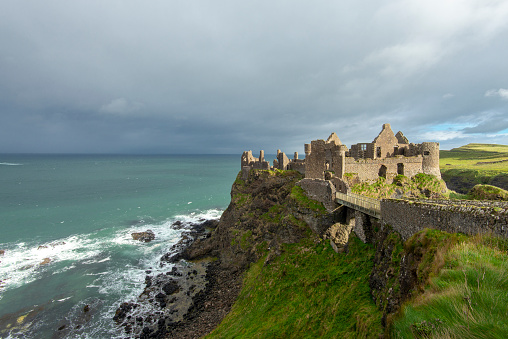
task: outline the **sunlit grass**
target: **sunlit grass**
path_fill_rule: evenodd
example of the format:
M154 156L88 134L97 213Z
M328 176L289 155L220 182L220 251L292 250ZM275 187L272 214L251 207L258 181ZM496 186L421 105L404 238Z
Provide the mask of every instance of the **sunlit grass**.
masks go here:
M445 266L436 277L432 278L424 293L411 303L405 307L400 318L394 322L394 337L399 338L508 338L508 257L506 251L505 241L489 241L489 237L475 237L455 245L447 253Z
M469 144L448 151L444 150L440 151L440 166L441 170L458 169L475 169L481 171L491 171L496 172L508 170L508 145L486 144Z
M269 264L264 266L264 258L251 266L246 275L241 293L232 310L217 329L206 338L315 338L319 337L338 338L377 338L383 331L381 324L381 315L371 298L368 281L372 266L372 260L374 249L355 238L350 243L350 253L336 254L327 242L318 242L314 239L305 239L301 243L284 246L284 253Z

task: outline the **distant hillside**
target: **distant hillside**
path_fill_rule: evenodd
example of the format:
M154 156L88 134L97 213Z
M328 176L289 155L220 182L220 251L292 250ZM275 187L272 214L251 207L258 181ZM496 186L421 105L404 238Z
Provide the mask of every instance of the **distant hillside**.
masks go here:
M448 151L444 150L440 151L440 167L443 178L449 188L460 193L468 193L476 184L486 184L495 186L507 190L508 188L508 145L486 144L481 144L471 143Z

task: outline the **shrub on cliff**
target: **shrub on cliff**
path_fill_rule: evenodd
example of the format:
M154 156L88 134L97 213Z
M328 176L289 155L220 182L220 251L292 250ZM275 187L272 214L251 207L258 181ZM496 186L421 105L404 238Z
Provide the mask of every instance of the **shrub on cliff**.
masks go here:
M508 191L502 189L494 186L488 185L477 185L473 187L468 195L468 198L476 200L493 200L508 201Z

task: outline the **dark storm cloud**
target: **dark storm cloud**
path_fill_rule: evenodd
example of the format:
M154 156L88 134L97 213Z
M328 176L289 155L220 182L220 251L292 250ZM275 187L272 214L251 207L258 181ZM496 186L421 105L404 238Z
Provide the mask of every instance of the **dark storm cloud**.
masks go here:
M325 138L334 130L345 143L370 141L379 133L382 123L389 122L395 131L400 130L413 142L428 140L440 141L443 149L472 141L508 143L508 138L498 124L485 118L507 116L508 71L505 66L508 48L504 40L508 32L508 4L504 1L356 1L325 1L317 3L290 1L245 3L236 1L192 2L160 1L23 1L9 1L0 3L0 152L89 152L238 153L245 149L263 149L272 154L278 147L289 153L303 150L303 143L318 138Z

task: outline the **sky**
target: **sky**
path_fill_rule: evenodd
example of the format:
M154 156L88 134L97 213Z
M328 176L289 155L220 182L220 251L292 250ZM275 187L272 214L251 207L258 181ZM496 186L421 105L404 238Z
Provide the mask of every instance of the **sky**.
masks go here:
M239 154L246 149L274 154L278 148L290 155L296 151L303 154L304 144L317 139L325 139L334 131L346 145L372 141L380 132L383 123L390 123L394 132L401 130L410 142L436 141L444 150L474 142L508 144L508 0L361 0L323 1L151 0L72 0L1 0L0 5L0 153L142 153Z

